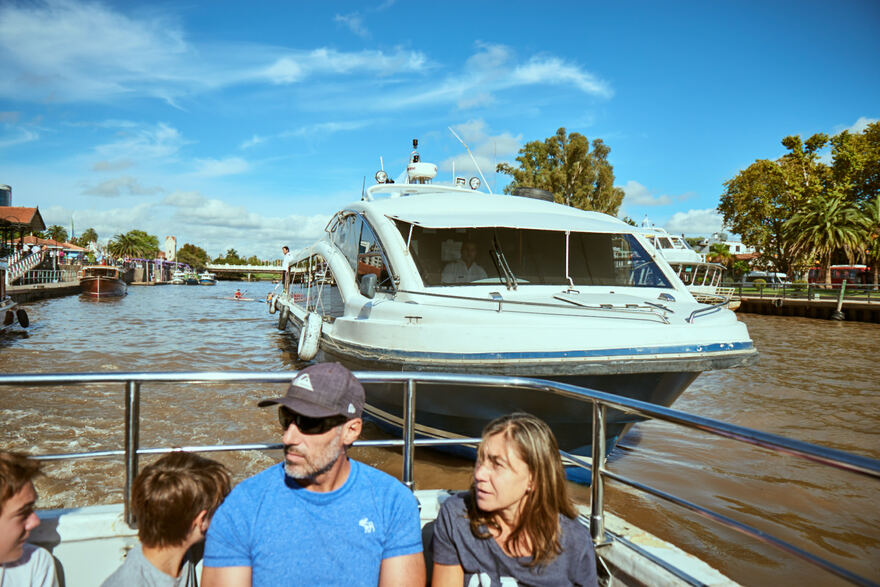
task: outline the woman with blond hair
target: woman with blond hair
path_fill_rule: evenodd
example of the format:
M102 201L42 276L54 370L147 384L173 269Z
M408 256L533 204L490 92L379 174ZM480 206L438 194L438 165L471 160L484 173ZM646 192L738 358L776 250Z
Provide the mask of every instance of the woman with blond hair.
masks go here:
M530 414L516 413L495 419L484 428L474 473L474 482L470 491L450 497L443 503L434 528L432 585L442 587L451 586L486 587L492 585L597 585L595 554L589 530L577 521L577 513L567 493L563 468L556 439L546 423Z

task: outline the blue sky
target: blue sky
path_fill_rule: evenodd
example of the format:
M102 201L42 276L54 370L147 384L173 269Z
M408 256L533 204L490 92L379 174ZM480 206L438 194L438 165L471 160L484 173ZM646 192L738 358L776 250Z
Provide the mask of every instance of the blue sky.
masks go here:
M415 137L424 160L438 163L440 179L474 172L470 160L446 127L453 127L475 153L491 186L501 191L507 178L493 174L494 162L513 161L523 143L548 137L561 126L608 143L617 184L627 191L620 214L690 235L707 235L722 228L715 209L725 181L757 159L780 157L784 135L858 130L880 117L880 1L524 2L287 2L193 1L109 2L0 0L0 182L13 186L13 205L39 207L47 224L95 228L102 239L134 228L200 245L213 257L231 247L248 256L279 257L281 244L303 245L318 237L332 212L359 198L364 177L370 182L382 159L393 178L403 169Z

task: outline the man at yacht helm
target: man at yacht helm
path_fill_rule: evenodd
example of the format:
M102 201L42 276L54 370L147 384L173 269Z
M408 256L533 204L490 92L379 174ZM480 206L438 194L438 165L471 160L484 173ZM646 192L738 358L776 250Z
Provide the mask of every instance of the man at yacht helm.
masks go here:
M401 482L384 473L347 457L346 451L361 433L364 389L350 371L338 363L319 363L301 370L291 383L285 396L261 401L259 407L277 406L284 447L284 460L236 486L217 511L208 531L201 587L263 585L425 585L425 576L417 499Z

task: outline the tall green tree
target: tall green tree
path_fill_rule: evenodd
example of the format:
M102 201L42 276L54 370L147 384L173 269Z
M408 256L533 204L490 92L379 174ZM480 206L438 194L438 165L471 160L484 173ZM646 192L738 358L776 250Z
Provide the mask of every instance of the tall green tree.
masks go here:
M795 246L793 241L794 233L785 229L786 222L808 201L821 198L831 183L832 175L829 167L820 161L821 151L828 143L829 137L821 132L803 141L796 135L785 137L781 142L788 152L776 161L758 160L724 184L725 190L720 199L718 209L726 226L741 236L743 243L753 246L759 251L765 264L771 264L783 272L791 273L794 268L804 265L806 250L803 246Z
M235 265L243 265L247 264L245 260L240 257L238 253L234 248L229 248L224 256L219 256L214 259L214 263L222 264Z
M862 206L863 221L862 246L872 269L873 279L873 283L876 289L878 285L878 277L880 277L880 193Z
M611 149L600 139L593 140L592 146L586 137L578 133L568 134L563 126L558 129L555 135L542 141L532 141L523 146L516 159L520 167L514 167L506 163L497 164L496 171L514 178L505 189L506 194L518 187L533 187L550 191L557 202L585 210L594 210L616 216L624 195L623 189L614 186L613 168L607 159Z
M143 258L152 259L156 257L159 251L157 237L140 230L131 230L124 234L118 234L111 238L107 246L107 251L116 257L133 258Z
M87 228L80 236L77 240L77 244L80 246L86 247L93 242L97 242L98 238L97 232L92 228Z
M811 199L785 223L785 231L794 251L801 254L810 261L814 259L819 261L825 270L825 284L831 286L831 268L832 256L839 250L843 250L851 262L859 252L865 228L865 219L856 206L847 200L842 192L836 191L826 196L816 196Z
M205 269L210 260L206 251L200 247L186 242L177 252L177 261L188 265L200 271Z
M50 225L46 230L48 237L59 242L66 242L68 237L68 233L66 229L59 225Z
M880 194L880 122L871 123L860 133L852 133L844 131L831 138L832 152L832 172L834 183L842 189L849 200L860 204L869 203L876 195Z

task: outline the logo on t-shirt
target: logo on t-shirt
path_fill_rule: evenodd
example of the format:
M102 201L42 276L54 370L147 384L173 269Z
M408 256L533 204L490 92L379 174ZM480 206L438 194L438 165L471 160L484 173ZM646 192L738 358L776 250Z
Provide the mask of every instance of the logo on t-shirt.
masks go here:
M364 529L364 533L367 534L374 533L375 531L374 523L368 519L369 518L364 517L357 523Z

